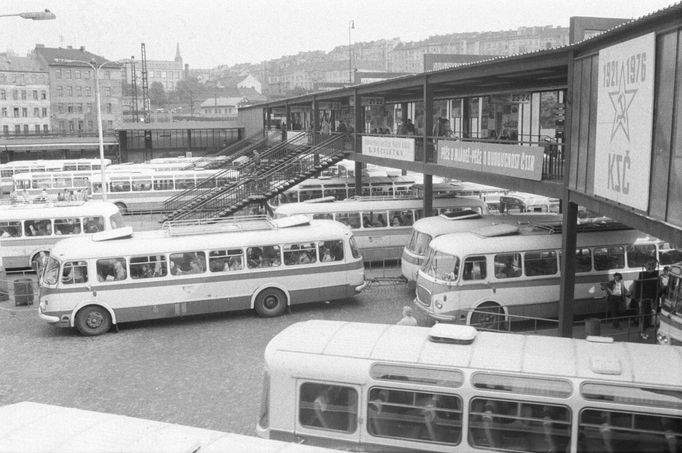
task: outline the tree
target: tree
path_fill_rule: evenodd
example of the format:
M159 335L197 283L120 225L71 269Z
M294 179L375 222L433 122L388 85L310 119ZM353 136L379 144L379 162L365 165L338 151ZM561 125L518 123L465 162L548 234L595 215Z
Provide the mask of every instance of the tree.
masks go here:
M185 104L189 106L188 110L190 114L193 114L194 106L194 102L202 97L202 95L205 89L198 81L197 77L191 77L178 81L175 91L171 92L168 99L177 104Z
M159 82L152 82L152 83L149 89L149 96L151 104L159 106L165 105L167 101L167 97L163 85Z

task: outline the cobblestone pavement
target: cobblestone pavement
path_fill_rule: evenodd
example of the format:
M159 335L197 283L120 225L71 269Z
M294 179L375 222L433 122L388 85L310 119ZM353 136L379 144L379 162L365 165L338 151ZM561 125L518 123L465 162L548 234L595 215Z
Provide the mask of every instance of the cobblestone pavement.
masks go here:
M74 330L53 328L38 317L36 307L16 307L8 301L0 302L0 406L25 400L107 412L238 433L253 435L260 404L264 347L273 336L294 322L316 319L393 323L400 319L402 306L412 303L412 297L405 284L383 279L390 271L369 272L382 278L353 299L293 307L290 313L278 318L263 319L249 311L187 318L124 324L119 331L93 338L83 337Z

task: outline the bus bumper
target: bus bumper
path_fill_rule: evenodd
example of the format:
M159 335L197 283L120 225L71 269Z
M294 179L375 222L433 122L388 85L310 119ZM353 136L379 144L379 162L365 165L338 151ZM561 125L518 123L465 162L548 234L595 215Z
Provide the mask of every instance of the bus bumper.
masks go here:
M418 297L415 297L413 304L429 318L433 320L441 322L456 323L460 322L462 323L466 323L466 312L461 311L457 311L445 313L436 313L431 306L426 306L420 302Z
M362 284L355 287L355 292L358 293L362 292L366 287L367 287L368 283L365 279Z
M60 314L61 313L48 313L44 312L44 308L41 303L39 306L38 311L39 317L50 324L57 325L61 327L70 327L70 314L65 312Z

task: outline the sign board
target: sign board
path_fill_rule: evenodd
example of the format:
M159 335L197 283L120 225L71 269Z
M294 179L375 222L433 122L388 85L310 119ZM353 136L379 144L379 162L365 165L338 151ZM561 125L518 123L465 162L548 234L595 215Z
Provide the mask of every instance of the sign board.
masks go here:
M599 55L599 63L594 182L594 194L641 210L647 210L649 197L652 143L655 51L655 34L652 33L600 50Z
M531 100L531 94L529 93L519 93L517 94L512 94L511 97L511 102L514 103L529 104Z
M523 146L508 144L487 143L479 142L465 142L450 140L438 140L437 145L438 161L439 165L488 173L504 175L533 180L541 180L544 155L544 148L536 146Z
M362 154L364 155L408 161L415 161L415 140L412 138L386 137L362 136Z
M384 98L382 97L362 97L361 100L361 105L366 106L379 105L383 105L384 103Z

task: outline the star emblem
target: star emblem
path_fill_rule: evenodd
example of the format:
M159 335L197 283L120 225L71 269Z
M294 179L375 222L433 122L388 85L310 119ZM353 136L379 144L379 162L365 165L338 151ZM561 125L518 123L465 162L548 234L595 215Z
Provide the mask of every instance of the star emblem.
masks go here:
M637 92L637 89L626 89L625 70L625 65L621 65L621 69L617 91L609 92L610 101L614 109L614 116L611 134L611 142L618 131L618 130L622 130L627 140L629 141L629 125L628 110Z

